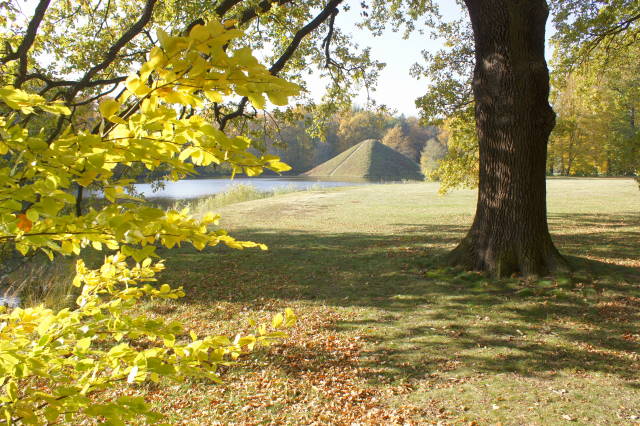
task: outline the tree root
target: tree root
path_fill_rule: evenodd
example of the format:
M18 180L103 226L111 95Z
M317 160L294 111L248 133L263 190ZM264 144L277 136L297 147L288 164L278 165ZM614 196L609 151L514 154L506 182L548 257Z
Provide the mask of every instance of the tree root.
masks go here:
M446 260L448 265L465 269L486 272L499 278L507 277L515 275L529 278L533 278L554 275L562 275L570 272L571 268L568 262L558 251L553 244L550 238L546 238L536 247L524 247L516 241L501 244L497 247L483 246L470 234L453 250L449 253Z

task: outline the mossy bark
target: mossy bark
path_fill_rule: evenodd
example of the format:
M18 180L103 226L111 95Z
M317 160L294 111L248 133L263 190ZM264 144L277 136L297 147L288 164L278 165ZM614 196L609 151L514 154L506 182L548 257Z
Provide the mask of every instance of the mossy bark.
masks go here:
M553 244L548 229L546 203L546 161L548 137L555 124L555 115L548 101L549 91L549 74L545 58L545 25L548 15L546 0L466 0L474 32L476 61L473 84L476 122L480 153L479 192L476 216L468 234L450 256L451 263L472 269L487 271L499 276L515 274L530 275L543 275L567 269L567 264Z

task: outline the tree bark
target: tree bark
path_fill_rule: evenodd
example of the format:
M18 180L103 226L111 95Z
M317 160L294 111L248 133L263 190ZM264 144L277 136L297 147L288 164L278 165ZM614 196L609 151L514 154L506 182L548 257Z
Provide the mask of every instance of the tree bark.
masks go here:
M549 74L544 55L545 25L548 15L546 0L465 0L473 26L476 60L473 83L476 123L480 154L479 192L476 215L470 231L450 256L451 263L472 269L490 272L500 277L515 274L539 276L567 269L567 264L553 244L548 230L546 204L546 186L545 175L548 137L555 124L555 114L548 102L549 88Z

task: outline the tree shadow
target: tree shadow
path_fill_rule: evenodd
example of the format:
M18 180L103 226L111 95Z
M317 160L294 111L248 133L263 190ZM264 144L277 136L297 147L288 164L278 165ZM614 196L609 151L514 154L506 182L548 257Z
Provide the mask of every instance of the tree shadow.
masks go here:
M549 214L549 220L551 228L561 228L553 235L556 243L563 253L579 256L586 256L617 261L628 259L640 260L640 213L627 213L623 215L599 214ZM611 262L600 262L609 264L616 266ZM584 264L580 266L588 266Z
M202 252L184 248L172 251L168 258L165 280L185 287L187 295L181 303L206 306L217 301L255 305L264 300L275 300L283 306L295 301L342 308L366 313L357 319L333 324L336 332L356 331L369 342L362 363L378 372L369 377L373 382L427 377L437 372L452 377L472 374L513 372L526 376L546 377L558 371L597 372L615 375L636 387L640 336L637 331L640 320L640 268L629 266L623 261L640 258L637 247L639 216L624 216L627 226L617 226L615 216L571 215L552 219L582 227L598 227L599 232L557 232L554 237L577 271L571 276L531 282L515 279L495 280L481 274L446 268L438 261L463 235L467 227L450 225L426 225L406 227L403 233L388 235L345 233L266 232L260 229L248 229L233 233L236 238L262 242L271 246L269 251L238 251L219 246ZM596 260L580 256L602 258Z

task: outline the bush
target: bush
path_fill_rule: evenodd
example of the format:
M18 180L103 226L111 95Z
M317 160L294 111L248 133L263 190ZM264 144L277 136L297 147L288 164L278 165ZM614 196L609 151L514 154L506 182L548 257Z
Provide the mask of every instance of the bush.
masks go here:
M440 162L447 154L447 148L435 138L432 138L427 141L421 154L420 163L423 174L429 178L431 173L438 169Z
M478 142L476 134L474 112L473 106L468 106L445 120L444 131L447 136L447 153L438 163L438 167L428 174L428 179L440 181L439 193L443 194L457 188L477 188L479 176L479 153Z

